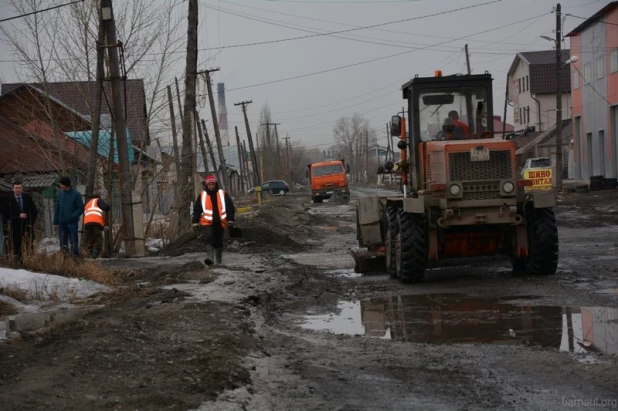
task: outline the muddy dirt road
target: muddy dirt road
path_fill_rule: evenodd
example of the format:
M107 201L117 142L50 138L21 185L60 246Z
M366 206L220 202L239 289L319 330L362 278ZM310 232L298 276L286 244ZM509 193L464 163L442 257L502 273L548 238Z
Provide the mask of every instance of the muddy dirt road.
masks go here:
M508 260L431 270L422 284L403 285L385 275L363 276L355 274L348 250L356 246L353 205L310 204L306 195L285 196L256 213L236 219L248 235L231 243L223 267L208 270L199 262L204 255L192 240L176 246L169 253L142 259L118 259L105 262L108 267L122 271L123 283L114 294L95 299L105 307L67 326L0 344L0 401L5 409L147 409L254 410L339 409L581 409L593 404L600 409L618 409L618 193L565 194L556 210L561 240L559 272L546 278L512 274ZM354 190L354 196L372 195L376 190L367 187Z

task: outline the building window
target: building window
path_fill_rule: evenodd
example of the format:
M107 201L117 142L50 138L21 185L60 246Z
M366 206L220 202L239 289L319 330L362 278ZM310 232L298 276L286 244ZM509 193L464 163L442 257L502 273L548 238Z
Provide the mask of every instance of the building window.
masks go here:
M530 107L528 106L526 107L527 117L527 124L530 123Z
M523 124L522 111L521 107L520 109L519 107L519 123L522 124Z
M521 78L519 78L518 81L518 93L521 93L522 91L522 85Z
M526 90L529 91L529 78L530 77L526 76Z
M579 88L580 84L580 74L574 66L572 75L573 81L573 88L575 89Z
M610 58L610 73L618 72L618 48L616 48L611 51Z
M591 79L591 72L592 70L591 63L588 63L584 65L584 79L585 83L590 83Z
M601 56L596 59L596 67L597 79L602 79L604 76L604 58L605 57Z

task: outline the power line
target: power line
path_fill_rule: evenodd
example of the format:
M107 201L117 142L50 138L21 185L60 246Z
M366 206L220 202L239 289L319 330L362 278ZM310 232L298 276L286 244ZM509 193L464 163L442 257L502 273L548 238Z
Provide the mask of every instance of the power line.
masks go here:
M72 2L55 6L40 10L36 10L32 12L3 19L0 19L0 23L12 20L29 16L38 14L44 12L49 11L63 7L75 4L84 2L84 0L78 0Z
M487 2L478 4L425 15L375 24L366 26L362 26L349 29L322 33L318 33L304 36L300 36L275 40L224 46L209 49L209 50L233 48L253 46L257 45L277 43L303 39L317 37L346 33L390 25L433 17L465 10L476 8L503 1L504 0L492 0ZM204 6L218 11L218 8L207 5Z
M415 51L422 50L448 43L455 41L456 40L449 40L443 42L425 47L417 48L403 52L380 57L333 68L318 71L279 79L230 89L226 90L229 92L249 88L272 84L316 75L340 70L366 64L387 59L411 53ZM539 15L516 22L501 26L486 30L466 36L460 37L459 40L487 33L493 31L502 29L507 27L525 22L539 17Z

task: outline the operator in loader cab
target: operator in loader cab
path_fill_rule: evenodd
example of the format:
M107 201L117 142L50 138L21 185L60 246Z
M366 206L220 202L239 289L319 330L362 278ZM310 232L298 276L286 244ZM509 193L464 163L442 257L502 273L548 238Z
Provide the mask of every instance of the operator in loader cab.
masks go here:
M203 229L203 238L206 245L207 257L204 263L209 266L215 264L222 264L222 257L224 233L226 229L234 224L235 212L235 207L232 200L225 191L219 188L215 175L208 175L203 183L204 190L197 199L194 205L193 216L193 226Z
M451 120L455 128L453 135L454 139L461 139L468 138L469 134L469 126L466 124L460 121L458 112L455 110L451 110L448 114L449 119ZM462 133L456 128L461 128L463 132L463 135L458 135Z

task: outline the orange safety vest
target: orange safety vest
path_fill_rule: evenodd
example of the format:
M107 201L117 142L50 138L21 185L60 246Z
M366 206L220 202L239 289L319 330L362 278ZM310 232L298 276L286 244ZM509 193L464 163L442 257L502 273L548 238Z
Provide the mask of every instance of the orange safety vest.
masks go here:
M203 210L200 219L200 225L205 226L209 226L213 224L213 207L212 203L211 198L204 190L201 195L201 202ZM217 198L218 210L221 224L223 228L227 228L228 225L225 201L225 192L220 188L217 193Z
M84 225L95 223L103 226L105 225L104 214L103 210L98 207L98 199L96 198L89 201L86 206L85 210L84 219Z

